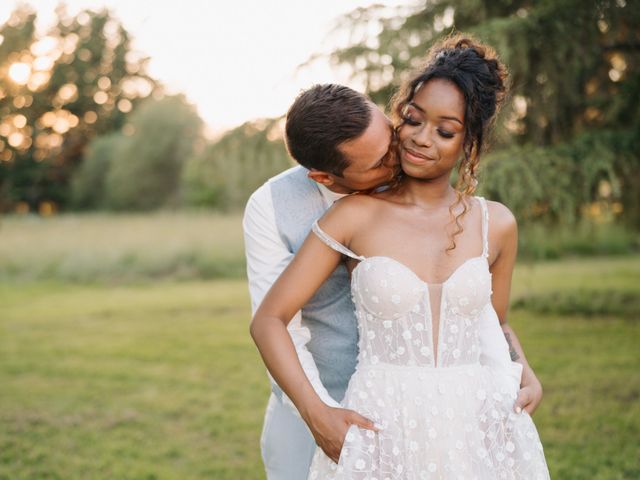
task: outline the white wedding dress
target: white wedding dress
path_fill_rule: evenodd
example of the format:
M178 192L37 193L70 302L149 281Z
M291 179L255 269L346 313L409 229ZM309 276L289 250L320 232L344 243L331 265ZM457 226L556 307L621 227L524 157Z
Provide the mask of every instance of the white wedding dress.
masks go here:
M351 379L342 405L374 421L382 427L378 433L351 425L337 465L319 448L315 451L308 479L399 480L427 479L476 480L514 479L530 480L549 479L543 448L531 417L525 412L518 414L512 411L518 388L504 372L481 364L478 331L479 318L484 315L495 315L491 301L491 276L488 265L488 210L484 199L476 196L482 209L483 255L468 259L442 284L428 284L402 263L386 256L360 257L331 238L315 223L312 230L332 248L360 261L352 273L352 294L355 305L360 339L357 370ZM439 325L437 340L433 340L433 327Z

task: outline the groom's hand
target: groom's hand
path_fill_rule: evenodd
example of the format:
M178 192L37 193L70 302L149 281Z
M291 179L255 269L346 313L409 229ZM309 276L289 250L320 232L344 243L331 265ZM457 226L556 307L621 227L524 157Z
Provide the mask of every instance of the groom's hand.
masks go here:
M348 429L352 425L356 425L362 428L372 430L377 432L378 430L372 421L352 410L329 407L325 406L316 410L310 416L307 422L317 444L325 453L329 457L336 463L338 463L340 455Z
M532 415L542 400L543 392L542 386L538 379L533 374L527 378L526 382L524 379L518 394L514 407L517 413L519 413L523 410Z

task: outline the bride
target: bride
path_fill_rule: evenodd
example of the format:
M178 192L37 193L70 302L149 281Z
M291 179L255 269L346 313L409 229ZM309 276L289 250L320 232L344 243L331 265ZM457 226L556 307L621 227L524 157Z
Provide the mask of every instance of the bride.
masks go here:
M318 447L309 474L309 479L549 479L549 475L538 434L529 413L511 410L519 386L504 372L482 364L478 338L479 318L506 316L517 243L517 225L512 213L503 205L474 196L476 172L485 139L505 92L506 71L491 49L467 38L453 37L433 46L424 68L407 81L393 102L401 171L388 190L370 195L353 195L339 201L318 221L297 255L266 296L253 319L250 331L271 374L299 408L325 408L306 378L284 326L343 260L352 274L351 292L356 308L359 333L358 366L349 384L342 406L359 413L348 430L339 457L331 458ZM450 176L458 164L458 187L452 188Z

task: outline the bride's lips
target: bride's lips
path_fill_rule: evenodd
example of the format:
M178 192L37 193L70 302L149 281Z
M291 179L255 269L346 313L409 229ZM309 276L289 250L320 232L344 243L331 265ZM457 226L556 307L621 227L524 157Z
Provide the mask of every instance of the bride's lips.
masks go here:
M413 150L407 148L403 148L404 158L409 162L415 164L421 165L426 163L435 161L435 159L421 154Z

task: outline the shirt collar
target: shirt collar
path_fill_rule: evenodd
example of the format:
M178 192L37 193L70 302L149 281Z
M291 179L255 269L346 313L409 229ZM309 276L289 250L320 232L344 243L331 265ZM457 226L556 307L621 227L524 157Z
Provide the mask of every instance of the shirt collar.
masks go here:
M336 201L348 195L349 194L343 194L334 192L330 190L325 186L319 183L316 183L321 193L327 207L329 207Z

